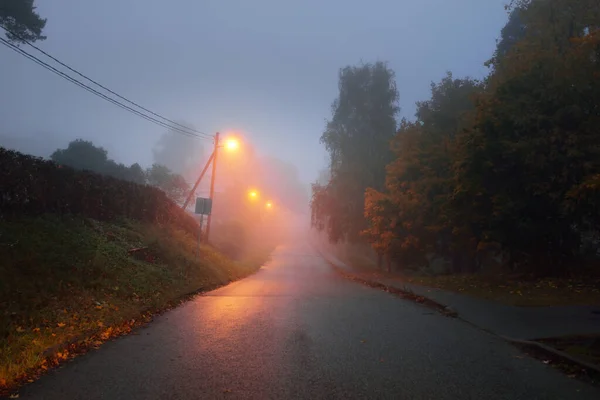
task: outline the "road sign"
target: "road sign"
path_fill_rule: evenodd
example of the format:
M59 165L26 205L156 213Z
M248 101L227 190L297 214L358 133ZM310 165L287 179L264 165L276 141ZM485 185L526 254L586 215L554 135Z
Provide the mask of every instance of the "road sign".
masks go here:
M209 215L211 214L212 206L212 199L208 198L198 198L196 199L195 212L196 214L205 215Z

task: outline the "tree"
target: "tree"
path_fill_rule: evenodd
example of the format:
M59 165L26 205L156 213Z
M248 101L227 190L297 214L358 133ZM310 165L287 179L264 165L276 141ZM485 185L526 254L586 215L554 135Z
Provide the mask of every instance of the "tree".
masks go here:
M473 96L482 90L482 85L477 81L470 79L455 79L450 72L439 84L431 84L431 100L417 103L416 122L403 121L392 143L396 158L387 166L386 192L369 189L365 199L365 216L370 224L363 233L379 253L386 253L403 264L424 264L428 253L450 256L454 253L451 246L452 226L448 202L453 190L452 167L456 135L465 127L466 116L473 107Z
M200 168L203 154L203 147L198 139L183 135L174 131L169 131L162 135L153 150L153 155L154 163L165 166L170 169L173 173L179 174L190 180L196 180L195 174L199 173L198 168Z
M129 171L129 180L136 183L141 184L146 184L146 176L144 171L141 166L137 163L135 163L130 166Z
M486 93L479 96L473 125L459 136L455 169L457 186L453 200L461 230L480 243L499 242L509 251L515 267L522 265L541 273L557 273L575 257L581 242L581 230L577 229L592 217L573 210L574 197L588 193L585 185L592 186L600 169L600 139L596 127L600 119L599 104L598 66L600 51L600 5L597 1L585 0L570 2L563 0L529 1L522 15L527 27L524 38L500 60L488 82ZM582 208L589 211L590 197L584 196L588 206Z
M140 165L136 163L129 167L108 158L108 153L104 148L95 146L92 142L78 139L69 143L67 149L58 149L51 155L50 159L58 164L68 166L77 169L90 171L124 180L142 184L146 184L146 177L144 172Z
M34 4L34 0L0 0L0 26L4 27L7 31L6 36L9 41L16 44L23 43L26 41L33 42L46 39L42 32L46 24L46 19L42 19L37 13Z
M332 106L332 118L328 123L321 139L329 153L331 178L325 186L313 184L313 194L311 202L313 226L327 230L331 242L343 240L356 241L365 225L364 212L364 191L369 187L382 190L385 182L385 166L392 158L389 142L395 134L398 95L393 72L382 62L354 67L346 67L339 71L339 96Z
M511 8L508 21L501 31L501 36L497 43L496 49L492 58L485 64L489 66L497 64L499 60L506 56L516 45L519 42L525 37L527 27L524 23L522 14L524 10L522 7L515 7Z
M69 143L67 149L58 149L50 156L51 160L59 164L69 166L76 169L87 170L101 173L105 173L107 169L108 159L107 151L101 147L96 147L92 142L78 139Z
M177 202L182 202L189 193L191 189L189 185L181 175L172 173L166 166L158 164L153 164L152 167L147 170L146 175L148 184L156 187L162 190L172 199Z

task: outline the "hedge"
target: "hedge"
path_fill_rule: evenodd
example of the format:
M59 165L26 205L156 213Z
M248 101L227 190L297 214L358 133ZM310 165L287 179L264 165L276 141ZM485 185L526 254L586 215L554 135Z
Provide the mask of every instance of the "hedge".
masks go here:
M169 198L162 190L146 185L142 185L87 171L81 171L36 157L26 155L0 147L0 214L6 216L22 214L35 215L47 213L80 215L99 220L113 220L117 218L125 218L157 224L170 224L195 235L198 233L198 223Z

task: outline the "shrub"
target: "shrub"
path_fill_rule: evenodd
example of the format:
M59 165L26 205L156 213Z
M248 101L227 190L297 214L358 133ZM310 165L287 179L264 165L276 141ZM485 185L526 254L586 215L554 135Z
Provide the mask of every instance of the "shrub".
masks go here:
M6 217L19 214L36 215L48 213L81 215L103 221L125 218L157 224L168 224L176 226L194 235L198 234L198 226L195 220L185 212L162 191L156 188L86 171L78 171L68 167L58 165L54 162L8 150L0 147L0 215Z

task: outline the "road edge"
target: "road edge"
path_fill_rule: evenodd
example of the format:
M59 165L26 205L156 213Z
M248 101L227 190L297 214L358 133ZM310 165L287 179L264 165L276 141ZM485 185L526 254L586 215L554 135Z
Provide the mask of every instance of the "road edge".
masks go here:
M404 299L410 300L420 304L424 304L436 309L443 315L459 319L470 325L495 336L509 343L517 345L533 347L560 359L565 362L577 365L584 370L591 371L596 374L600 375L600 367L594 365L534 340L529 340L514 338L498 334L488 329L479 326L463 318L454 310L450 307L433 300L425 296L420 296L407 289L402 289L390 286L374 280L370 280L342 269L333 263L326 253L319 248L316 244L309 241L310 244L325 261L338 273L346 278L370 287L380 289L395 294Z
M210 284L175 297L163 306L159 308L147 307L140 311L137 318L115 324L111 327L115 329L116 333L107 339L101 340L102 329L91 330L67 341L48 348L43 352L42 358L48 362L49 367L32 370L28 375L17 380L16 384L0 389L0 400L12 398L18 398L10 396L18 396L18 391L23 387L38 380L48 373L61 367L74 359L85 355L94 350L98 350L103 344L132 334L136 331L147 327L154 319L187 303L202 295L227 286L256 274L266 264L263 262L247 274L227 282ZM56 355L67 349L71 350L70 355L67 359L57 359ZM99 345L92 345L95 340L103 342Z

